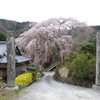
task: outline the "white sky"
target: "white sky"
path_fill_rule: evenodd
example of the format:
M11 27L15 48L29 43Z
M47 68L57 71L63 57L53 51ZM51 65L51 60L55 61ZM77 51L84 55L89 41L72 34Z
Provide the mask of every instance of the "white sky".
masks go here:
M58 17L70 18L68 17L74 18L80 21L85 22L89 25L100 25L100 0L0 0L0 19L6 19L18 21L22 22L23 21L27 21L38 22L49 19L50 18L60 18Z

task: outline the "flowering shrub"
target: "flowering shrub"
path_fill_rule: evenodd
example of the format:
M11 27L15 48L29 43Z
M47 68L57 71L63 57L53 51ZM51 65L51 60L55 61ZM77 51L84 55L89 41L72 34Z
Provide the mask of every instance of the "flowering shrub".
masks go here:
M34 81L35 80L35 76L34 78L33 73L29 72L22 74L16 77L16 85L26 85Z

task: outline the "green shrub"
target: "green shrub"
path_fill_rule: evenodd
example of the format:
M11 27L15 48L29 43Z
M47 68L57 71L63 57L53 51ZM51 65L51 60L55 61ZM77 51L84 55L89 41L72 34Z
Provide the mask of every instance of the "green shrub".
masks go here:
M77 54L75 53L70 53L67 57L66 61L67 65L70 65L73 60L75 59Z
M0 33L0 41L6 41L6 36L4 34Z
M78 52L83 52L87 53L88 52L94 55L96 54L96 38L89 38L88 40L82 43L78 46Z
M91 79L95 77L95 64L96 60L95 62L95 56L91 55L93 54L87 53L80 53L76 54L74 58L72 57L73 58L69 57L71 58L67 58L66 62L67 61L66 63L70 72L71 72L71 74L77 77L83 78L87 78Z
M71 74L72 74L71 64L74 59L75 59L77 54L75 53L70 53L67 57L65 63L66 67L68 67L70 75ZM62 64L62 66L63 66L63 65Z
M26 68L30 71L37 72L38 70L38 66L35 64L31 64Z
M36 73L36 78L41 78L43 75L43 73L39 72Z

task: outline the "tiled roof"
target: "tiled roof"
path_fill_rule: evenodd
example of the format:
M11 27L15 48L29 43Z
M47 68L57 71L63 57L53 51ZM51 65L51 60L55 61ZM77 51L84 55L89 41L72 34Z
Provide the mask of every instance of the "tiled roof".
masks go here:
M6 52L6 47L7 49L6 43L0 43L0 55L3 56Z
M19 55L15 56L15 60L17 64L18 63L30 61L32 60L32 58L24 56L20 56ZM7 57L5 56L0 59L0 63L7 63Z
M0 63L7 63L7 47L6 42L1 42L0 40ZM32 59L32 58L25 56L15 54L17 55L15 57L16 63L26 62L27 61L31 61ZM16 45L17 48L15 49L18 49L18 47Z

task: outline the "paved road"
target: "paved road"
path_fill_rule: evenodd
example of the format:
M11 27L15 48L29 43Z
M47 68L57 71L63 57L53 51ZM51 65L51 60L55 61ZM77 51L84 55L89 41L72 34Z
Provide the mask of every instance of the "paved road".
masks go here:
M37 82L32 84L32 85L28 87L23 90L23 94L21 94L21 97L16 100L100 100L100 92L94 91L93 89L83 88L79 87L66 84L62 83L59 83L54 80L53 79L53 74L52 72L50 73L45 73L45 76L37 81Z

